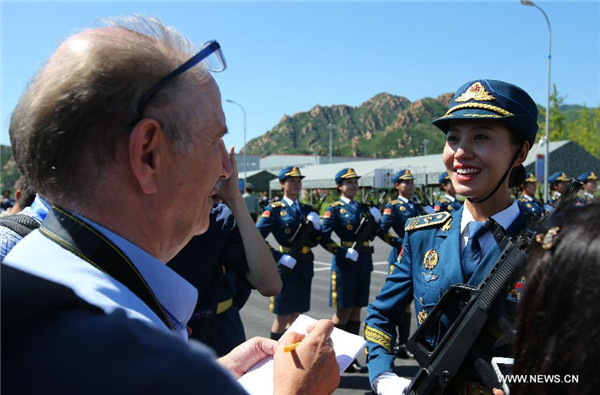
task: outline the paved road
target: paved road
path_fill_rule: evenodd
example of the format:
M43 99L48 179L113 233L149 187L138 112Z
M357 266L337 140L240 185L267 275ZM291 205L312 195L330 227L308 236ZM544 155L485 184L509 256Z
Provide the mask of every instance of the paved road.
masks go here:
M311 310L305 314L317 319L331 318L333 311L328 305L329 291L329 280L331 261L331 254L319 246L313 250L315 257L315 275L312 283ZM241 316L244 323L247 337L260 336L268 337L273 320L275 316L268 312L269 299L260 295L257 291L253 291L251 296L241 312ZM390 247L377 238L374 243L375 251L373 256L374 268L371 278L370 299L374 300L384 283L387 272L387 259ZM339 388L335 393L342 395L371 394L368 378L368 374L343 374ZM415 373L418 366L415 360L398 360L396 362L396 372L401 376L410 377ZM416 329L414 315L411 323L412 331ZM364 364L364 355L360 355L359 361ZM276 242L269 237L269 242L276 246ZM365 308L362 312L363 322L365 317Z

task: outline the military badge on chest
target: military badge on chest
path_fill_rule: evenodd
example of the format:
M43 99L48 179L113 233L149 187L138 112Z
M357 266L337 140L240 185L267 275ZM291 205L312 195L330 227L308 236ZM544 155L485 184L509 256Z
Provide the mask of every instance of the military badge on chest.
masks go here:
M429 282L437 280L440 277L431 271L437 266L439 259L438 253L432 249L425 253L423 262L425 269L430 270L427 272L421 272L426 281Z

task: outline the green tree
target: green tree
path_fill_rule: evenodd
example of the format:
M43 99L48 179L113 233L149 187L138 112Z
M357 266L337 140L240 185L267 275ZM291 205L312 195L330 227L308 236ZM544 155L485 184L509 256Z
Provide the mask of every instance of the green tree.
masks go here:
M581 111L578 119L568 124L568 138L586 149L590 153L600 159L600 112L596 108L593 115L586 106L584 106Z

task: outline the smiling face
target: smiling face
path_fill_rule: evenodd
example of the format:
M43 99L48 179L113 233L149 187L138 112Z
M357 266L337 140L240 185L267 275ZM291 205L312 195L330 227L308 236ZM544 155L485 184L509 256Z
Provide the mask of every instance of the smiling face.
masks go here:
M357 193L359 189L358 180L358 178L352 178L348 179L344 179L340 185L338 187L342 195L343 196L351 200L354 198Z
M453 120L450 124L443 153L443 160L452 182L457 193L464 196L475 200L485 198L496 186L509 166L519 147L512 141L510 130L501 121L489 120ZM508 176L499 190L505 192L496 194L493 196L508 196ZM527 150L525 148L524 155L519 155L513 166L514 168L525 160Z

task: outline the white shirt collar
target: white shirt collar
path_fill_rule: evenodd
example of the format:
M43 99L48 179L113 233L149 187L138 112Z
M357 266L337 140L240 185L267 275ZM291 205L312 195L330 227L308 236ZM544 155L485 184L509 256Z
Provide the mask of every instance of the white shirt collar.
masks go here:
M409 203L409 200L406 198L400 195L398 195L398 200L400 200L404 202L405 203Z
M491 215L493 219L506 230L520 214L520 212L517 201L513 200L512 204L507 208L498 213ZM465 205L464 207L461 220L461 251L465 247L468 236L467 226L470 222L475 221L472 215ZM490 249L495 242L493 239L492 235L489 231L486 231L480 236L479 241L484 255Z
M353 200L351 200L343 196L341 196L340 200L341 200L347 204L350 204L348 205L352 204Z
M445 194L445 198L451 202L453 202L457 199L456 198L448 194Z
M292 200L286 196L284 196L283 199L288 205L289 206L294 206L294 203L297 202Z
M524 198L529 201L533 201L533 198L530 196L526 194L524 194L523 193L522 198Z

